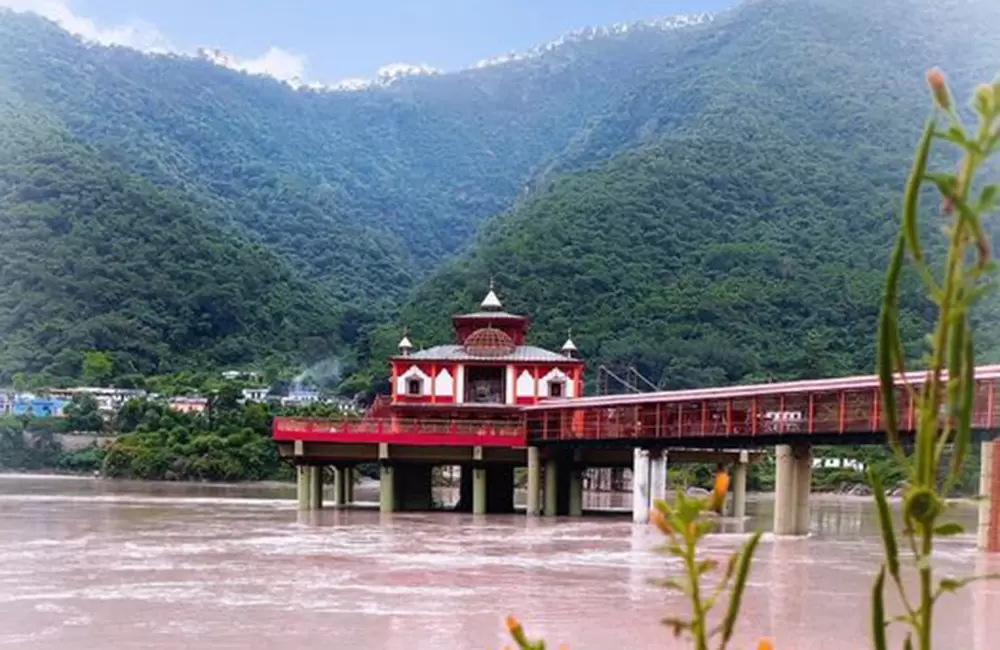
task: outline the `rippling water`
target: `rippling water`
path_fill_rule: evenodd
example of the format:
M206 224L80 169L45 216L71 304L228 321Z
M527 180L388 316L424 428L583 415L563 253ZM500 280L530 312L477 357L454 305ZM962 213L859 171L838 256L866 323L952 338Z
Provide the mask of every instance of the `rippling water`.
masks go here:
M681 605L675 597L647 582L673 569L667 559L653 552L660 536L621 517L545 520L514 516L475 517L450 513L381 515L369 509L301 515L295 509L290 488L124 483L84 479L0 477L0 647L33 649L324 648L422 649L500 647L505 641L502 616L515 612L532 633L543 633L552 644L564 642L576 650L688 647L670 637L658 620ZM780 650L819 650L869 647L867 625L869 590L881 551L871 507L863 500L814 497L812 535L805 539L763 539L750 580L737 647L747 648L758 636L771 636ZM943 648L995 650L1000 644L1000 583L982 583L941 601L937 632ZM1000 571L1000 560L977 553L971 533L943 544L938 565L940 572ZM770 527L770 500L751 501L749 522L726 521L724 532L711 538L710 549L721 554L736 547L755 526ZM974 531L975 510L963 507L955 515Z

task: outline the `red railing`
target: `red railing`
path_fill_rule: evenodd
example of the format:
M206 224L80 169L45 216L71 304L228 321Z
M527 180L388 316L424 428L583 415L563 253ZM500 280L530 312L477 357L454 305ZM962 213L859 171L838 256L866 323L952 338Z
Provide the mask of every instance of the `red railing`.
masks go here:
M300 440L338 442L387 442L395 444L423 444L486 445L521 446L526 438L522 421L495 421L375 418L352 421L338 421L302 418L275 418L273 428L274 438L279 441Z
M729 438L878 433L884 430L884 417L880 391L877 387L835 390L802 391L733 397L718 395L708 399L683 399L683 393L650 393L644 403L638 395L627 396L627 404L615 405L613 399L581 400L578 406L569 401L547 408L543 406L526 409L526 427L529 439L552 440L587 439L610 440L620 439ZM996 379L991 377L977 382L972 421L973 429L984 430L997 428L996 399ZM915 428L914 407L909 393L901 386L896 389L897 417L901 430L911 431Z

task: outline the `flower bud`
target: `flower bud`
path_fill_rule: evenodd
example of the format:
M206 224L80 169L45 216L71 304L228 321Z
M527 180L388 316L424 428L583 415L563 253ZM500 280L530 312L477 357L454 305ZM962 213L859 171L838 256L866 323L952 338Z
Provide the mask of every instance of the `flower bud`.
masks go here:
M650 519L652 523L664 533L670 535L674 533L668 522L665 515L659 510L654 508L650 513Z
M928 71L926 76L927 82L933 93L936 101L943 110L949 110L951 106L951 100L944 74L940 69L935 67Z
M995 91L992 85L983 83L977 86L975 92L976 106L984 116L989 116L993 114L995 110L996 102Z

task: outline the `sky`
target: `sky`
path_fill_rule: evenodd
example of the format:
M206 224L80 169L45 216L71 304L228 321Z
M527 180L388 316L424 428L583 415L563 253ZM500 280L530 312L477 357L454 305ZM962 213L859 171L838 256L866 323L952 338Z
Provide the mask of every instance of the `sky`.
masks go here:
M706 11L712 12L734 4L734 0L219 0L0 0L0 6L40 13L89 40L125 45L146 51L192 53L202 47L217 48L234 57L233 67L286 79L298 77L306 81L333 84L349 79L373 79L382 67L403 64L449 71L473 66L479 61L512 52L519 52L554 39L574 29Z

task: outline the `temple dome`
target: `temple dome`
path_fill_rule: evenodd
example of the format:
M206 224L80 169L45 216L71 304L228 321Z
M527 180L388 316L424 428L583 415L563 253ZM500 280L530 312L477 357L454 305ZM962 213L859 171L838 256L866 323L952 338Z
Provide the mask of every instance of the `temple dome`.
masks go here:
M486 327L473 331L465 340L463 346L469 355L487 357L508 355L516 350L516 345L512 337L503 331L490 327Z

